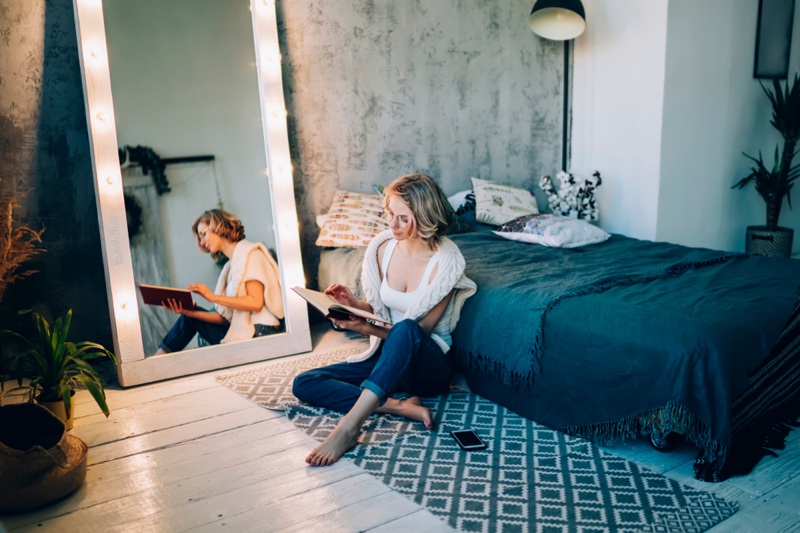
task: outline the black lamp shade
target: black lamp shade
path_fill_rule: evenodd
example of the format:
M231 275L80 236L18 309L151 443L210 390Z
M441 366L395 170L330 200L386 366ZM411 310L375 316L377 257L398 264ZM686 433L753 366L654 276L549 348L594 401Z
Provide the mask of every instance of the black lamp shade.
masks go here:
M543 38L560 41L572 39L582 34L586 27L585 16L585 11L581 0L537 0L532 9L528 23L532 31Z

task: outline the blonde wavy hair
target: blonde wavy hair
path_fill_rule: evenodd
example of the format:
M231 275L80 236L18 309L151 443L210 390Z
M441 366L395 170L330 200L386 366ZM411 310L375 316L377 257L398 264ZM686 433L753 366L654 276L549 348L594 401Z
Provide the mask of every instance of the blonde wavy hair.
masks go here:
M433 178L424 174L410 174L398 178L385 188L383 202L384 208L388 207L389 198L394 195L404 202L410 209L413 215L411 235L421 237L429 249L435 250L441 242L453 217L453 212L447 199L439 186Z
M231 242L239 242L245 238L245 234L244 227L240 219L234 215L221 209L212 209L204 212L195 220L192 226L192 231L195 237L197 245L201 250L207 253L211 252L206 247L202 245L200 236L198 232L198 227L200 223L206 224L210 230L219 236ZM220 252L211 255L215 261L219 261L224 254Z

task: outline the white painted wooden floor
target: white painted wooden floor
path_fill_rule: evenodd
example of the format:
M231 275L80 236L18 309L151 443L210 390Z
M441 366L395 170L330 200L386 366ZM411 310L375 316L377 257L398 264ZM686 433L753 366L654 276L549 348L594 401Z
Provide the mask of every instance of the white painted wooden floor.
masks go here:
M85 484L69 498L34 512L0 517L0 523L9 531L105 532L110 531L317 531L434 532L451 530L445 523L345 460L326 468L310 468L302 461L315 442L279 413L260 408L217 383L216 376L227 371L208 373L130 389L108 390L111 418L105 419L85 391L79 393L74 434L89 444L89 467ZM786 448L778 458L765 458L751 475L712 485L693 480L692 467L695 451L687 446L666 454L658 453L642 440L606 449L686 484L703 488L741 503L739 512L710 531L715 533L751 531L768 532L800 531L800 429L791 434ZM326 329L315 337L315 351L328 351L347 341L346 336Z

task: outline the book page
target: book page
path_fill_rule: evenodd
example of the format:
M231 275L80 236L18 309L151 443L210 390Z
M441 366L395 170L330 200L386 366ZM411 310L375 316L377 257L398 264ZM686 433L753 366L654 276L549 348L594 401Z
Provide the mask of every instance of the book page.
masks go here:
M297 286L292 289L310 303L321 311L327 316L331 310L348 312L353 315L385 324L390 324L390 322L364 310L341 304L331 297L321 292Z

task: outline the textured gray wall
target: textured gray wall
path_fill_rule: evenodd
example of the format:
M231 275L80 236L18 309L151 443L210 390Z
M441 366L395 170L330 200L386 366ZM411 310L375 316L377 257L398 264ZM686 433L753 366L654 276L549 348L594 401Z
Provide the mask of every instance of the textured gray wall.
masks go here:
M38 255L28 265L41 271L9 287L4 296L0 313L4 325L11 325L16 309L33 308L50 319L74 308L71 340L91 340L112 346L85 114L72 6L71 0L0 0L0 180L0 193L33 189L19 213L23 221L36 228L44 225L43 246L47 252Z
M337 188L370 193L374 183L386 184L402 174L421 171L436 177L448 195L470 187L470 177L490 179L532 189L541 175L560 170L563 51L561 44L537 38L526 26L531 0L357 0L349 2L334 0L299 0L278 2L287 98L299 210L304 231L304 251L309 280L313 279L319 251L312 245L318 233L313 216L326 212Z
M541 173L553 172L560 166L561 96L561 46L538 39L525 26L531 1L497 0L360 0L349 2L326 0L278 1L278 5L298 202L303 226L309 280L317 263L315 215L326 210L336 188L369 191L373 183L386 183L407 172L426 172L438 178L448 194L468 187L471 175L532 188ZM30 306L50 316L75 308L74 337L111 344L109 320L71 0L0 0L0 177L2 190L34 188L22 214L23 221L47 226L44 245L47 252L31 263L42 272L9 288L1 305L3 313Z

